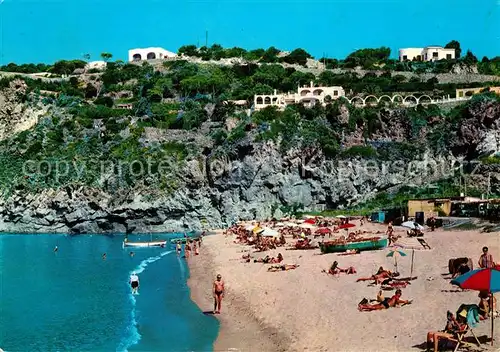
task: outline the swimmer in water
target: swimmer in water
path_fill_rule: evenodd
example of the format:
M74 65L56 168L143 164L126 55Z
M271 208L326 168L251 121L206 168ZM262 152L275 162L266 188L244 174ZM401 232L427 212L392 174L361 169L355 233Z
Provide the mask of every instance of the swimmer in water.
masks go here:
M58 251L58 246L56 245L53 251L54 251L54 253Z
M103 253L102 255L102 259L105 260L106 260L106 253Z
M132 257L134 256L134 252L132 250L130 253L131 258Z
M139 284L139 279L135 272L134 271L130 277L129 283L130 283L132 289L132 293L135 294L139 293L138 292Z

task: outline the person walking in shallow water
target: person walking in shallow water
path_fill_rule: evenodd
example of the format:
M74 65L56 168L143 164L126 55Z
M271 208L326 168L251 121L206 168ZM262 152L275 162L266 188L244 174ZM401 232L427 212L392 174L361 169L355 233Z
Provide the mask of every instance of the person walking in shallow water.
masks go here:
M216 314L220 314L222 298L224 297L224 293L225 289L224 287L224 283L220 274L218 274L213 284L214 309L213 313Z

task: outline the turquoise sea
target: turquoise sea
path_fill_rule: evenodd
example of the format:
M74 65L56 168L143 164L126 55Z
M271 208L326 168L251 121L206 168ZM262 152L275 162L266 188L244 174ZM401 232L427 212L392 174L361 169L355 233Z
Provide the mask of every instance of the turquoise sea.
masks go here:
M165 248L122 248L123 236L99 235L0 235L0 347L6 351L126 351L211 351L220 326L214 317L205 315L190 299L190 292L186 283L189 273L185 259L176 255L173 246L169 245ZM128 282L129 276L134 270L140 278L139 295L132 296ZM128 237L130 241L149 240L149 235ZM155 236L154 240L171 238L175 235ZM106 259L102 259L103 252L107 254ZM59 250L54 252L55 245Z

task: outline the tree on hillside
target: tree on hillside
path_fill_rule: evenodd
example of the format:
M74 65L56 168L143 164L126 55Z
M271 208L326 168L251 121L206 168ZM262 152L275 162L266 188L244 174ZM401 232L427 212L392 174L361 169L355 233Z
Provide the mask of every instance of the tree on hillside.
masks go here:
M106 62L112 58L114 56L110 53L106 52L102 52L100 55L102 59Z
M370 48L357 50L354 52L348 55L346 59L345 58L346 67L353 68L357 66L361 66L366 69L372 68L376 64L386 63L389 58L390 54L390 48L386 47L381 47L379 48Z
M455 57L456 59L460 58L461 54L461 49L459 41L453 40L444 46L446 47L444 48L455 49Z
M266 50L262 56L260 61L268 63L274 63L278 61L278 55L280 52L281 51L272 46Z
M303 49L299 48L298 48L294 50L289 54L283 58L283 61L290 64L298 64L304 66L306 65L307 61L308 58L312 58L312 56Z
M91 57L91 55L87 53L85 54L82 55L82 56L84 60L89 61Z
M183 55L187 56L194 57L198 56L198 51L196 46L194 45L184 45L186 46L181 46L178 50L178 55Z
M473 65L478 63L478 60L476 56L469 50L468 50L464 58L463 57L463 62L467 65Z

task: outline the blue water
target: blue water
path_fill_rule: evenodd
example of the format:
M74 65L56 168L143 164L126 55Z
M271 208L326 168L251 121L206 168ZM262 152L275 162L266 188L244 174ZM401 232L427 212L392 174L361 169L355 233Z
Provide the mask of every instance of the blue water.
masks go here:
M173 247L155 248L122 249L123 236L0 235L0 347L7 351L82 351L86 350L149 351L211 351L219 327L216 318L205 315L190 299L186 282L189 272L184 259L177 256ZM131 271L136 271L140 279L139 295L132 295L128 282ZM141 240L141 236L129 236L129 241ZM107 253L107 258L103 261L102 253ZM131 250L136 254L132 258L129 254ZM143 236L142 240L149 240L149 236ZM58 253L52 250L58 245Z

